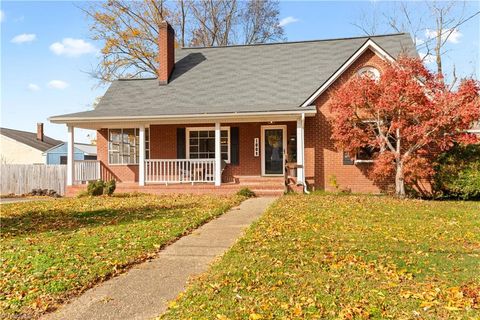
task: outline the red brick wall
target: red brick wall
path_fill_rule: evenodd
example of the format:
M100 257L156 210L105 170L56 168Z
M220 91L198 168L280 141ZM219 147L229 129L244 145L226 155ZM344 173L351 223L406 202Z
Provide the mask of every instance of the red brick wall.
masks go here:
M270 125L270 123L222 123L222 126L239 127L239 161L238 165L227 164L223 176L224 181L231 181L237 176L257 176L261 175L261 155L254 157L254 138L261 138L261 125ZM177 128L196 127L212 127L214 124L193 124L191 125L154 125L150 126L150 158L155 159L175 159L177 156ZM108 129L102 129L97 132L97 146L98 160L102 161L102 166L104 169L103 177L114 177L120 182L131 182L138 181L138 165L112 165L108 166ZM274 125L287 125L287 138L296 133L296 122L275 122Z
M315 101L317 108L317 116L310 118L306 118L305 129L305 152L306 178L309 184L318 189L334 190L331 180L335 178L340 189L349 189L355 192L371 192L376 193L385 187L377 185L367 177L367 170L371 169L371 164L347 165L343 165L343 151L335 148L331 136L331 125L329 121L332 116L330 110L330 105L332 94L336 89L354 76L359 69L365 66L373 66L382 71L383 61L371 51L367 51L354 63L350 66L342 76Z

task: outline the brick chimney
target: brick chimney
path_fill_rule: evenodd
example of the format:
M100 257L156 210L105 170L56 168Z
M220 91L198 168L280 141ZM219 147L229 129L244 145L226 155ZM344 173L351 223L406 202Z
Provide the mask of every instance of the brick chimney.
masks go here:
M44 139L44 132L43 123L37 123L37 140L43 141Z
M159 64L158 77L160 85L166 85L173 70L175 61L174 54L175 49L174 48L175 39L174 34L174 30L168 22L164 21L160 25L159 32L159 36L158 43L159 47L158 60Z

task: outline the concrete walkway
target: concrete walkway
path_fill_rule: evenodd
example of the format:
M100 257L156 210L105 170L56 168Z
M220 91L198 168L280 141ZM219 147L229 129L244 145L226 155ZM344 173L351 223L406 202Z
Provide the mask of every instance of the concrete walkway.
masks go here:
M242 204L177 241L160 252L156 259L137 265L126 273L98 285L55 312L44 316L43 319L67 319L71 320L80 319L151 319L162 314L167 308L167 302L173 299L181 292L185 290L188 279L207 270L209 264L231 247L247 227L262 214L269 204L273 202L276 198L254 198L245 200Z

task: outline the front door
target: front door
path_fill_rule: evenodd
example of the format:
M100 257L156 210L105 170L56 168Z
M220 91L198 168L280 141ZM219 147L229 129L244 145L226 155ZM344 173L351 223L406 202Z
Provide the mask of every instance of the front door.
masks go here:
M286 130L286 126L262 126L262 175L283 175L284 166L285 162Z

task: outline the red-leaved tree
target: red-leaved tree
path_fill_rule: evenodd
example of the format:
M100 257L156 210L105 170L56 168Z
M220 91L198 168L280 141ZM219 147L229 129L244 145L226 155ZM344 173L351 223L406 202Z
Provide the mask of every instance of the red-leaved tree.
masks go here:
M380 180L395 181L396 194L401 197L405 197L405 185L414 186L416 182L430 177L433 172L432 160L437 154L450 148L457 142L475 143L476 137L467 133L473 122L480 119L480 83L471 79L464 79L455 90L449 90L440 77L429 71L419 59L403 57L394 62L385 64L379 79L356 76L334 92L331 106L333 138L338 149L342 149L353 157L361 150L372 149L373 165L370 172L373 179Z

